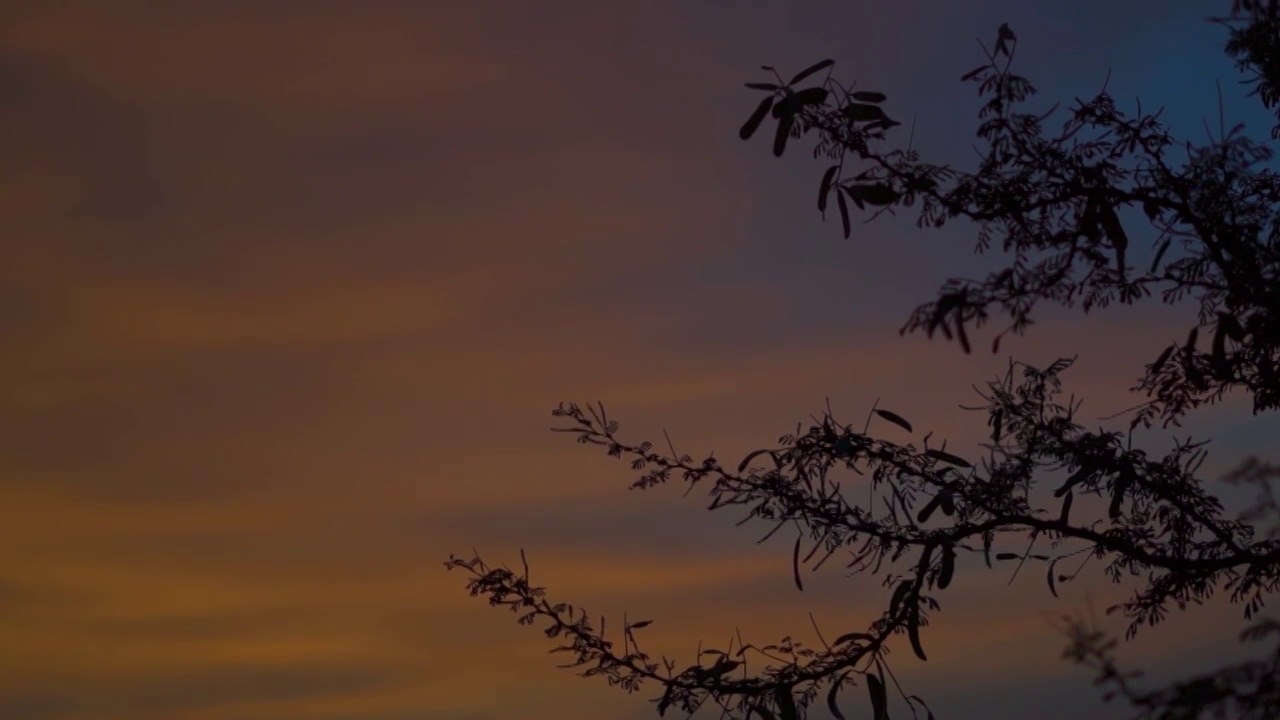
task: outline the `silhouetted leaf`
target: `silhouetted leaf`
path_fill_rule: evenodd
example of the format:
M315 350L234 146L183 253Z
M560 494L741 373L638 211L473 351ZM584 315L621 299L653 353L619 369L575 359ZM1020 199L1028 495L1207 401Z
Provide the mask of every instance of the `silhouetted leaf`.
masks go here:
M1175 349L1176 345L1169 345L1158 357L1152 367L1151 374L1154 375L1158 373L1162 368Z
M919 628L920 620L918 603L911 608L907 624L907 631L910 644L914 652L921 661L927 661L927 657L922 646L919 635Z
M949 489L945 489L939 493L940 508L944 514L949 517L953 516L956 508L953 498L953 492Z
M1189 354L1195 351L1199 328L1200 327L1196 326L1191 329L1184 347L1184 351Z
M837 194L837 202L842 224L843 238L848 239L851 233L849 210L848 209L844 194L838 191Z
M666 709L670 706L672 698L672 694L675 688L675 685L668 685L663 695L657 705L657 708L659 716L665 716Z
M785 151L786 144L789 138L794 122L794 113L785 113L779 119L774 141L773 146L773 154L777 157L781 157Z
M849 122L865 122L882 120L887 117L882 108L876 105L859 103L851 103L841 110Z
M851 94L853 98L860 101L870 103L880 103L886 100L887 96L881 92L871 91L857 91Z
M819 87L803 89L796 93L794 101L798 106L811 105L820 105L825 101L829 94L827 90Z
M964 74L960 79L962 81L968 81L973 79L990 66L986 65L982 65Z
M921 508L917 515L917 522L927 522L929 518L939 505L941 501L940 497L935 495Z
M732 671L741 665L741 662L722 658L709 670L710 677L720 677Z
M884 419L904 429L908 432L914 432L910 423L902 417L894 412L882 409L876 409L875 413Z
M968 468L973 467L970 463L964 459L941 450L934 449L930 449L925 452L926 455L959 467Z
M896 617L898 609L912 586L912 580L903 580L896 588L891 597L889 611L890 617Z
M1124 229L1115 210L1109 206L1105 206L1100 209L1099 222L1116 252L1116 258L1118 272L1123 273L1126 265L1125 255L1128 244L1127 234Z
M1111 501L1109 508L1109 517L1114 520L1120 516L1122 503L1125 495L1132 481L1131 476L1127 474L1122 474L1113 486Z
M889 185L884 183L878 183L874 184L856 186L854 189L860 197L868 203L879 206L886 206L898 201L901 195Z
M918 695L910 695L909 700L920 704L926 710L927 720L934 720L934 716L931 710L925 702Z
M770 710L762 703L753 706L752 710L765 720L778 720L774 713Z
M971 354L971 348L964 325L964 321L959 312L957 312L955 321L957 334L962 350L966 354Z
M946 545L943 549L942 561L937 583L939 589L945 589L950 585L955 567L955 552L952 546Z
M1172 238L1166 238L1162 243L1153 259L1149 272L1153 274L1155 273L1160 261L1170 246Z
M833 716L839 720L847 720L839 708L837 702L837 694L839 689L850 671L845 671L832 683L827 695L827 705Z
M1007 23L1002 23L998 30L998 36L994 54L997 55L1003 54L1008 55L1009 53L1007 43L1012 42L1016 42L1016 37L1013 31L1009 27Z
M861 195L857 193L848 185L844 185L839 187L843 191L843 195L846 196L855 203L859 210L865 210L865 205Z
M756 131L773 106L775 99L771 96L764 99L760 102L755 110L740 130L740 138L747 141Z
M1083 481L1093 474L1095 469L1093 462L1087 461L1082 466L1065 481L1062 486L1056 489L1054 493L1054 497L1061 497L1068 493L1075 485Z
M852 632L839 636L832 644L834 648L844 644L855 640L862 639L868 640L873 639L873 636L867 633L859 632Z
M752 460L762 454L765 454L771 452L767 449L761 449L749 453L740 463L738 467L738 472L740 473L744 471Z
M1069 519L1069 515L1073 501L1073 494L1069 489L1064 498L1060 513L1059 521L1062 523L1068 523Z
M631 624L628 628L633 630L643 628L649 626L652 622L652 620L644 620Z
M1054 569L1057 562L1063 558L1060 557L1055 559L1049 564L1047 572L1047 582L1052 595L1056 598L1058 594L1056 589Z
M1231 373L1230 367L1226 359L1225 345L1227 327L1220 321L1217 325L1212 344L1211 365L1217 378L1223 381L1227 381Z
M832 183L836 173L839 169L839 165L833 165L826 170L821 180L818 198L818 208L820 212L825 212Z
M785 685L778 685L775 689L775 700L780 712L780 720L797 720L797 710L790 687Z
M800 572L799 552L801 547L802 535L798 535L795 542L793 550L793 576L795 584L798 590L803 591L803 587Z
M887 694L883 679L867 673L865 680L868 690L869 697L873 707L873 716L875 720L887 720Z
M744 85L750 89L765 91L775 91L780 89L780 86L769 83L759 83L749 82Z
M835 60L829 59L825 59L801 71L790 80L789 85L794 85L815 73L832 66Z
M1001 561L1018 559L1020 556L1015 553L1006 552L996 553L995 559Z

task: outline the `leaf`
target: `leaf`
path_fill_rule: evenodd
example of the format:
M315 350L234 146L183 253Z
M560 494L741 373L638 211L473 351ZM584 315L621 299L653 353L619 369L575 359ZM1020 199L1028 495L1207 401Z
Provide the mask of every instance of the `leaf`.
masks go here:
M769 83L754 83L750 82L745 84L745 86L750 89L766 91L775 91L781 88L780 86Z
M1245 335L1244 329L1240 324L1238 318L1233 314L1219 311L1218 314L1220 323L1226 326L1227 330L1227 336L1231 339L1237 342L1243 342Z
M1099 217L1100 223L1108 239L1116 250L1117 267L1119 273L1123 274L1125 268L1125 254L1128 244L1127 235L1114 209L1110 206L1104 206Z
M837 694L839 689L850 671L846 671L832 683L827 695L827 705L833 716L839 720L848 720L840 710L837 703Z
M876 408L875 413L884 419L904 429L908 432L913 432L912 426L909 422L899 415L891 411Z
M1212 345L1211 365L1216 376L1221 380L1225 381L1230 378L1231 370L1226 358L1225 349L1225 344L1227 328L1225 324L1220 321L1217 326Z
M946 589L950 584L953 576L955 565L955 551L951 545L944 546L940 571L937 583L939 589Z
M1161 353L1153 364L1151 374L1154 375L1158 373L1162 368L1175 349L1176 345L1170 345Z
M751 708L765 720L777 720L776 716L762 703Z
M1142 201L1142 209L1149 221L1153 221L1159 213L1159 208L1153 201L1147 200ZM1168 242L1166 239L1166 246Z
M632 623L629 627L631 630L643 628L649 626L652 622L652 620L645 620L634 623Z
M834 60L830 59L825 59L803 70L797 74L790 80L789 85L794 85L815 73L834 65Z
M887 720L887 695L884 683L882 679L873 675L868 674L866 677L866 683L868 690L869 697L873 707L873 717L877 720Z
M844 185L839 187L847 197L855 203L859 210L865 210L865 205L863 201L862 196L853 190L851 186L847 185Z
M1172 238L1166 238L1160 246L1151 264L1149 272L1154 274L1160 261L1170 246Z
M1063 558L1061 557L1055 559L1049 564L1047 572L1047 580L1051 593L1055 598L1059 597L1056 590L1054 568L1057 562Z
M773 154L777 157L781 157L785 151L786 143L789 138L791 129L794 123L794 113L789 112L782 115L779 120L773 145Z
M868 132L886 131L893 128L901 125L901 123L885 117L887 118L871 122L864 126L864 130Z
M962 81L969 81L977 77L981 72L989 67L987 64L973 69L965 74L959 79Z
M922 646L919 635L919 604L914 605L908 618L907 628L909 641L914 652L921 661L927 661L927 657Z
M857 91L852 93L852 97L857 100L870 103L879 103L883 102L887 99L886 95L880 92L872 91Z
M819 87L805 89L796 93L794 97L794 101L798 106L811 105L820 105L825 101L829 94L826 89Z
M832 643L833 647L837 646L859 639L873 639L873 636L867 633L859 632L851 632L840 636Z
M998 30L998 37L995 49L993 54L1009 54L1007 43L1011 41L1016 42L1016 37L1013 32L1009 27L1007 23L1002 23Z
M775 688L775 699L780 711L781 720L797 720L797 709L789 686L779 685Z
M935 495L932 499L921 508L917 515L917 522L925 523L937 508L941 502L940 495Z
M953 465L966 468L971 468L972 466L969 462L964 459L941 450L933 449L928 449L925 454Z
M1006 552L996 553L995 559L1003 561L1006 560L1012 560L1020 558L1016 553Z
M957 335L962 349L965 354L971 354L971 349L970 345L964 326L964 322L959 312L956 313L956 325Z
M1088 478L1094 471L1094 466L1092 462L1086 461L1082 466L1065 481L1054 493L1054 497L1062 497L1072 489L1077 484Z
M799 554L803 535L798 535L793 550L793 579L798 590L803 591L803 587L799 567Z
M851 103L843 108L842 112L849 122L866 122L886 119L887 116L881 107L871 104L855 103Z
M927 720L934 720L934 716L931 710L925 702L918 696L912 695L908 697L909 701L914 701L920 704L926 710L927 716Z
M900 606L912 584L911 580L904 580L898 586L891 597L889 612L891 617L895 617L899 606Z
M873 185L865 186L862 192L862 196L868 203L879 206L886 206L896 202L901 198L901 195L888 184L879 183Z
M740 473L744 471L752 460L762 454L765 454L771 451L765 449L761 449L749 453L740 463L738 467L738 472Z
M1199 327L1195 326L1191 330L1184 346L1184 351L1189 354L1195 350Z
M953 516L955 512L955 504L952 495L951 489L945 489L939 493L940 507L945 515L949 517Z
M1073 501L1073 493L1069 490L1065 495L1060 514L1059 521L1064 524L1068 523L1069 515Z
M771 96L762 100L749 118L740 130L739 136L743 140L748 140L756 131L773 106L775 99Z
M827 204L828 197L830 193L832 182L839 167L838 165L833 165L826 170L821 180L818 199L818 208L820 212L825 212Z
M719 677L725 675L743 664L738 661L729 660L726 658L721 658L709 671L710 676L715 677Z
M1121 508L1125 494L1130 486L1132 479L1128 474L1122 474L1113 487L1111 501L1109 508L1109 515L1112 520L1117 519L1121 513Z
M851 232L849 212L844 193L837 192L837 201L842 223L843 238L849 239Z

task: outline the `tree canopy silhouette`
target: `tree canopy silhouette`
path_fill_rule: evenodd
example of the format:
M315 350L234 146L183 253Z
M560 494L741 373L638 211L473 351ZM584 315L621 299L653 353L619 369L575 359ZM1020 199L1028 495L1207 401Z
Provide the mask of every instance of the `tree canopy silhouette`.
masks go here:
M693 487L705 481L713 510L736 508L771 527L765 537L792 528L794 583L803 589L802 566L818 568L839 553L854 572L883 573L892 589L885 611L863 627L811 648L789 638L761 647L743 641L702 655L686 667L640 650L647 621L627 623L610 640L581 608L551 600L521 572L452 556L445 567L470 572L469 591L518 613L522 625L541 621L574 666L633 692L646 680L663 688L656 709L692 712L710 701L731 716L797 720L817 701L842 720L842 690L862 684L875 719L888 718L892 685L912 712L934 717L922 698L900 688L883 650L901 634L921 661L927 660L925 633L963 553L980 556L987 567L1038 567L1051 594L1093 565L1112 578L1146 578L1129 599L1110 609L1128 619L1126 639L1161 621L1168 612L1225 592L1249 622L1243 640L1277 639L1275 653L1164 687L1146 690L1114 662L1115 641L1082 619L1063 616L1068 658L1096 669L1099 681L1146 718L1280 718L1280 622L1259 615L1266 597L1280 589L1280 503L1272 483L1280 468L1250 457L1224 480L1257 489L1253 507L1233 520L1196 474L1207 453L1204 442L1181 441L1159 459L1131 446L1137 426L1177 425L1189 412L1236 389L1251 396L1254 414L1280 406L1280 178L1265 165L1271 148L1220 122L1219 137L1201 146L1175 140L1156 114L1122 111L1105 91L1066 110L1060 132L1045 129L1057 109L1035 113L1024 109L1036 88L1012 70L1019 38L1002 24L981 65L962 74L984 97L977 131L984 155L973 172L925 162L915 150L888 147L896 127L885 93L848 87L833 77L834 61L823 60L786 79L774 69L746 87L764 94L739 133L749 140L772 121L771 150L780 157L798 140L812 138L816 156L830 161L818 185L818 210L836 212L847 238L854 212L877 214L913 207L921 228L962 220L976 226L979 252L998 243L1009 263L980 280L952 279L910 315L901 332L940 333L968 353L978 330L1000 318L991 351L1006 333L1024 334L1041 302L1089 310L1148 298L1199 303L1185 340L1161 349L1132 388L1148 398L1133 408L1127 431L1090 431L1075 419L1080 404L1063 400L1061 377L1074 359L1064 358L1042 369L1015 361L980 394L989 435L979 459L924 438L905 444L868 435L873 419L897 436L915 433L909 419L875 406L860 431L827 412L812 426L747 455L735 468L623 440L602 405L561 404L553 412L582 443L599 445L643 474L631 487L646 489L677 478ZM1267 109L1280 105L1280 3L1237 0L1226 19L1227 48ZM1138 269L1131 264L1129 230L1135 222L1147 222L1156 232L1154 259ZM866 507L848 499L831 473L839 467L867 476L873 494ZM1104 517L1090 518L1071 511L1076 496L1100 496L1108 507ZM1045 487L1045 473L1068 472L1066 481Z

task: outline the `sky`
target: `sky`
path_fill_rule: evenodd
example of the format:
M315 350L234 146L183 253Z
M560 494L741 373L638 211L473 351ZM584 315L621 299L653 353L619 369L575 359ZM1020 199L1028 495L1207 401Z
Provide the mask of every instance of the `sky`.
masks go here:
M907 215L857 226L848 241L813 208L821 167L798 148L775 160L765 139L738 140L763 63L791 71L831 56L839 77L888 94L890 115L916 123L915 146L937 162L970 162L977 97L959 80L1003 21L1019 34L1019 65L1041 90L1037 108L1093 94L1106 78L1121 107L1163 105L1176 133L1201 142L1221 83L1227 116L1265 138L1270 117L1244 96L1204 3L1026 2L585 2L118 2L7 3L0 11L0 238L0 367L7 381L0 408L0 716L10 720L558 720L654 717L652 685L635 696L557 668L544 635L465 593L465 576L442 569L450 553L515 565L526 551L536 585L595 614L653 618L648 645L689 662L699 640L720 644L738 627L755 644L810 636L809 611L828 635L861 629L888 601L877 580L825 570L792 587L788 538L754 544L767 527L740 527L676 485L637 493L626 465L548 431L558 401L603 401L627 438L661 440L665 428L681 452L733 462L831 404L838 416L861 418L876 400L962 450L985 430L958 406L1013 357L1040 365L1079 352L1065 380L1096 417L1136 403L1124 391L1166 342L1186 336L1189 312L1150 304L1088 315L1047 311L1026 338L1005 338L999 356L896 333L911 310L954 273L978 274L996 260L973 256L971 228L919 231ZM1036 572L1017 579L964 561L925 640L928 664L895 647L896 674L943 718L1121 718L1121 708L1102 704L1087 672L1058 659L1064 641L1046 618L1114 602L1133 589L1095 576L1050 595ZM1236 658L1240 611L1217 604L1183 613L1123 648L1124 660L1164 678ZM1267 447L1279 426L1237 398L1196 415L1184 431L1215 438L1206 476ZM1167 449L1174 433L1152 431L1142 442ZM866 714L859 694L845 708Z

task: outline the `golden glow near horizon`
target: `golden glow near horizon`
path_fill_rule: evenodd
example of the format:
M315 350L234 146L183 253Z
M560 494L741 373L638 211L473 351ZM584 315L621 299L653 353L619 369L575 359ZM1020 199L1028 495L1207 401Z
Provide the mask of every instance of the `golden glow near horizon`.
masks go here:
M766 528L741 528L676 487L635 493L627 466L547 431L557 401L604 401L629 438L659 440L666 427L682 452L730 460L787 432L830 398L840 414L860 418L875 398L961 448L982 432L957 405L1006 361L895 332L909 310L969 257L970 234L931 235L891 221L863 226L847 243L811 209L816 167L735 138L750 101L739 89L761 62L799 64L828 53L905 103L956 90L952 71L933 72L931 62L967 64L974 34L999 22L970 9L876 9L860 21L842 4L800 9L781 2L749 9L559 3L535 10L520 4L211 4L199 8L59 3L0 12L0 74L12 103L0 121L9 149L0 172L0 224L9 243L0 271L7 393L0 423L5 472L0 484L0 716L8 720L158 720L651 717L651 691L635 697L556 669L544 635L466 595L463 575L443 572L442 560L476 546L491 563L516 563L522 546L551 596L601 612L654 618L646 636L654 647L688 658L699 639L809 637L808 611L831 633L861 628L887 599L877 580L823 571L796 594L785 542L753 543ZM1049 694L1065 716L1097 705L1085 675L1058 661L1059 639L1042 613L1111 602L1125 591L1100 579L1068 587L1055 604L1034 576L1005 588L1006 575L964 566L927 635L928 665L898 653L899 676L936 703L1029 687ZM1087 317L1054 315L1006 349L1033 363L1082 352L1067 380L1100 416L1130 404L1120 391L1183 317L1152 307ZM1233 634L1236 615L1213 610L1174 620L1128 656L1152 663ZM961 141L973 122L945 93L917 130L918 142ZM1013 8L1006 19L1054 53L1075 47L1072 16L1042 21ZM1248 413L1233 404L1205 415L1212 435L1247 427Z

